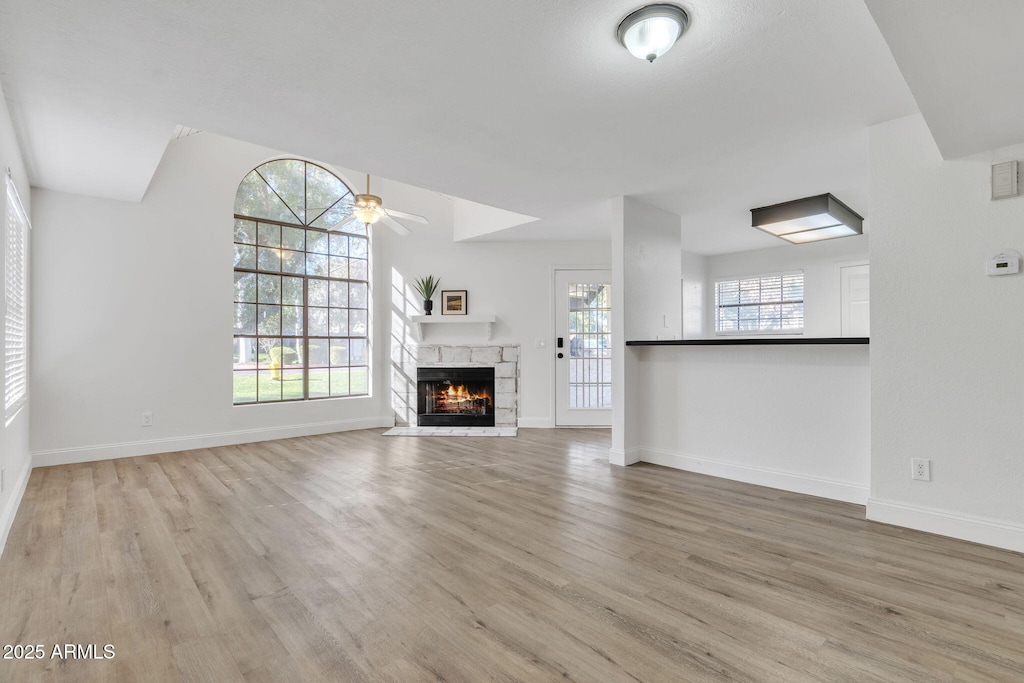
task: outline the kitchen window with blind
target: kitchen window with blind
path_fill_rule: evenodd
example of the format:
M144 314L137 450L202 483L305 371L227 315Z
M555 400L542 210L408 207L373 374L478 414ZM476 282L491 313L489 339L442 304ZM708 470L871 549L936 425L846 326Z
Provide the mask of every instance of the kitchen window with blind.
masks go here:
M802 334L804 325L804 275L803 271L723 280L715 282L715 329L717 334Z
M5 302L4 406L5 423L9 423L27 401L28 395L27 363L28 257L29 221L9 172L6 179Z

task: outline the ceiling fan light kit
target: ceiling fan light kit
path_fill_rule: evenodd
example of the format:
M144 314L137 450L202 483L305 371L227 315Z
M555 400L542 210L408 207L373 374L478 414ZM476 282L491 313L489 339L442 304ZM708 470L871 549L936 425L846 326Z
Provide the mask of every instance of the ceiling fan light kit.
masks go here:
M651 62L668 51L686 30L689 24L689 16L681 7L670 4L651 4L638 9L627 16L620 23L617 30L618 40L629 52L638 58Z
M353 211L339 226L339 230L355 220L368 226L381 222L400 235L404 236L410 234L409 230L395 220L396 217L424 224L429 223L425 217L391 209L385 209L381 197L370 193L370 175L367 174L365 194L356 194L353 199Z
M370 194L370 174L366 174L366 194L356 194L353 201L354 205L353 215L361 222L368 226L377 222L383 213L382 206L383 202L379 196Z
M759 208L752 209L752 226L794 244L798 244L863 234L863 217L829 193L819 195Z
M360 222L369 225L376 223L379 219L381 215L381 211L382 201L380 197L369 194L360 194L355 196L354 201L355 208L353 212Z

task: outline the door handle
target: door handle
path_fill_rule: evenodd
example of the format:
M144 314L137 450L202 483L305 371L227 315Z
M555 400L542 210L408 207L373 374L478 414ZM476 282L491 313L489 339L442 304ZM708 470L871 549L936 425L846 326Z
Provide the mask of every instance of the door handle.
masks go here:
M564 346L563 337L558 337L557 340L556 344L557 348L563 348Z
M557 355L557 358L562 359L564 356L565 355L561 352L560 351Z

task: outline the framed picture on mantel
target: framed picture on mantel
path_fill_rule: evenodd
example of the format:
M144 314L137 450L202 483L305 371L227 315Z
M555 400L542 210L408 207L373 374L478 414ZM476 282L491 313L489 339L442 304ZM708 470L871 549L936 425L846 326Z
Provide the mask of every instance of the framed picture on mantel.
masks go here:
M466 315L468 312L468 295L467 290L444 290L441 292L442 306L442 315Z

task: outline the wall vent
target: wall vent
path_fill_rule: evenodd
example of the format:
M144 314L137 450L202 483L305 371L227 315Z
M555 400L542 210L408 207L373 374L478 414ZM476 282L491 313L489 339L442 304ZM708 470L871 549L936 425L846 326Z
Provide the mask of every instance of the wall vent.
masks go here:
M1018 161L1009 161L992 165L991 188L991 198L994 200L1019 196L1018 181Z

